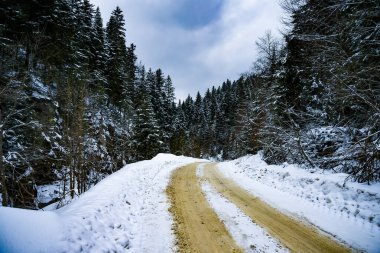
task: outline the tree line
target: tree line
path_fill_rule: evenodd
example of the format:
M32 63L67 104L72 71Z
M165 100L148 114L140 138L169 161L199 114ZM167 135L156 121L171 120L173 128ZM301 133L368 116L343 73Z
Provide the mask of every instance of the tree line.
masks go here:
M207 90L203 97L198 93L195 99L189 97L178 106L177 124L181 126L179 132L175 134L175 145L182 151L193 156L219 157L229 159L262 151L263 159L270 163L280 164L285 162L302 164L310 168L316 167L350 174L348 179L368 183L380 180L380 40L379 25L380 2L372 0L357 1L351 0L327 1L297 0L284 0L281 5L288 15L284 18L287 28L282 38L277 38L269 31L255 43L260 54L254 63L251 71L232 82L228 80L219 87Z
M279 164L285 162L349 173L350 179L368 183L380 180L380 111L379 22L380 4L374 0L355 1L351 0L328 1L284 0L281 5L287 13L287 29L279 39L268 32L256 42L259 54L251 70L234 81L227 80L218 87L212 87L205 92L175 103L174 90L171 78L160 70L146 69L137 59L134 43L127 45L124 16L120 8L116 7L104 27L99 8L94 7L89 0L62 0L6 1L0 6L0 172L2 205L29 208L40 208L50 203L70 199L84 192L103 178L119 169L125 164L154 157L158 152L170 152L174 154L208 158L231 159L261 151L266 162ZM40 186L55 185L56 193L48 203L39 199Z
M39 0L37 1L3 1L0 7L0 41L1 45L0 90L0 167L2 205L29 208L42 207L48 203L39 203L38 196L39 186L52 184L59 185L58 192L51 201L70 199L84 192L107 175L119 169L125 164L151 158L160 152L169 152L168 140L171 136L171 124L175 109L173 85L170 76L166 76L161 69L155 70L147 69L137 61L134 44L127 45L124 15L120 8L116 7L104 28L100 11L87 0Z

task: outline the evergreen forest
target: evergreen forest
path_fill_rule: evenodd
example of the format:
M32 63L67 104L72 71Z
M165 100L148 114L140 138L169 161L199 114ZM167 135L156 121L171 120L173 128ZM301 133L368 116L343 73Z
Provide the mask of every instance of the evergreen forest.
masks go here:
M143 65L136 56L136 45L129 41L125 25L127 19L119 7L114 8L109 20L103 22L101 12L88 0L2 0L0 6L0 184L2 205L32 209L38 209L58 200L63 206L66 201L83 193L105 177L130 163L153 158L158 152L220 160L234 159L249 154L261 153L268 164L297 163L308 169L317 167L338 173L342 171L351 175L346 179L368 184L380 181L380 2L375 0L282 0L281 4L286 14L286 29L279 38L269 31L255 42L259 53L249 70L236 80L228 80L182 101L175 99L175 81L161 69L152 69ZM38 190L47 185L54 185L57 189L53 198L47 202L38 200Z

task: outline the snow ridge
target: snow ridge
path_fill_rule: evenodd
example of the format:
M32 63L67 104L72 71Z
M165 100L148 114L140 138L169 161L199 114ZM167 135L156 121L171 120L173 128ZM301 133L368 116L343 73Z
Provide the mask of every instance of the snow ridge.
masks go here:
M199 161L197 159L166 154L160 154L153 159L128 165L105 179L66 206L54 211L32 211L9 208L0 208L0 252L84 252L125 252L126 248L130 252L153 252L161 253L173 251L174 243L174 236L171 231L172 219L168 211L169 205L167 198L164 192L169 181L171 172L175 169L188 163ZM162 234L166 236L157 236Z

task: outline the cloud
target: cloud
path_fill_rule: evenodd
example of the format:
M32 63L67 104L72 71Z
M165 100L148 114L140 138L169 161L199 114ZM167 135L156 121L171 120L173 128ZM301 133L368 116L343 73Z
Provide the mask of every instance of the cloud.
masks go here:
M195 95L198 90L204 93L208 87L219 85L228 78L233 80L238 78L240 74L248 70L255 58L255 46L254 42L268 30L278 31L281 25L280 21L281 9L278 4L277 0L211 0L209 5L199 9L199 13L194 14L196 7L206 1L200 0L115 0L111 1L93 0L93 4L100 6L103 17L108 20L109 14L118 4L124 12L126 21L127 39L128 43L133 43L137 45L136 53L143 64L154 69L161 68L165 74L171 75L178 99L184 99L188 94ZM189 2L193 3L190 9ZM205 16L208 10L209 17ZM193 14L194 20L190 19Z

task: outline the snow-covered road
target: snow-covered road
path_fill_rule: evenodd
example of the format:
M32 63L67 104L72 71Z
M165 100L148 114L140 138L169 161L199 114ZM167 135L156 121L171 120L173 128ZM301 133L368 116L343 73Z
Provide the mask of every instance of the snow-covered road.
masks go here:
M343 242L355 248L369 252L380 252L380 183L374 183L370 185L346 181L348 175L343 173L334 173L317 169L307 170L295 165L267 165L259 155L247 156L231 161L218 164L219 170L227 177L235 181L249 192L283 212L312 224Z
M151 252L172 252L176 251L175 238L172 231L173 219L168 210L170 204L165 192L173 171L177 168L201 160L165 154L161 154L151 160L128 165L105 179L67 206L53 211L34 211L0 207L0 252ZM369 185L348 182L344 184L346 175L316 170L308 171L292 165L269 166L258 155L244 157L233 161L220 163L219 168L224 175L234 180L247 190L283 212L297 217L311 223L355 248L370 252L380 252L380 183ZM254 252L258 251L273 252L283 248L261 228L249 223L249 218L243 215L240 209L222 197L210 185L204 184L202 188L210 204L222 219L238 245L247 251Z

